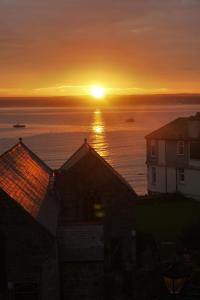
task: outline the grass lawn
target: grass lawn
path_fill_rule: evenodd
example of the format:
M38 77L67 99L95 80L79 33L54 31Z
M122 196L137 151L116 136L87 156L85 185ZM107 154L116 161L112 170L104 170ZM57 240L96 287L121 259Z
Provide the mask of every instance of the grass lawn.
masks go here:
M200 219L200 202L189 199L187 199L174 195L176 196L154 198L139 199L136 205L135 210L136 228L146 233L152 234L158 241L172 241L176 240L179 236L181 231L188 226L193 223Z

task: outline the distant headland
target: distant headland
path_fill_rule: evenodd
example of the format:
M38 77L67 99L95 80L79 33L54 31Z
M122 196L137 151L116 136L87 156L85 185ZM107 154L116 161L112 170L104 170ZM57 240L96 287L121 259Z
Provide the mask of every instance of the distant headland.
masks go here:
M152 94L150 95L120 95L106 96L104 100L98 101L94 101L94 99L91 99L91 96L65 96L43 97L0 97L0 107L49 107L47 106L56 107L80 107L100 106L124 106L147 105L196 105L200 104L200 94Z

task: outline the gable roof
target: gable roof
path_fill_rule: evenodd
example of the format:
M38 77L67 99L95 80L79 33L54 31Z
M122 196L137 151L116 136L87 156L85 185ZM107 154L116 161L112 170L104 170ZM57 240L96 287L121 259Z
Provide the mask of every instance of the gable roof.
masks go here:
M133 189L129 183L109 164L105 159L96 152L94 148L91 147L88 143L86 139L85 140L83 144L67 161L61 166L60 171L67 171L74 166L84 157L89 153L96 157L116 178L132 192L136 195L135 191Z
M44 208L45 206L48 212L54 210L56 205L54 200L52 198L52 186L53 172L48 166L23 143L20 138L20 142L0 156L0 188L11 198L16 202L34 218L51 232L55 231L55 220L46 220Z
M191 137L190 125L192 121L198 121L199 131L200 133L200 117L198 112L195 116L185 117L181 117L176 119L171 122L170 122L158 129L145 136L146 139L173 140L198 140L200 139L200 135L195 137Z

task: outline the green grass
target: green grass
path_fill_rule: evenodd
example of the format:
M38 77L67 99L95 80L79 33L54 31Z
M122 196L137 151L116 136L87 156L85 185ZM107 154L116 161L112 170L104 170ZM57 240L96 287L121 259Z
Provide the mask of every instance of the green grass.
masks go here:
M177 239L183 229L200 219L200 202L189 199L187 199L177 196L173 196L168 199L159 197L159 199L155 198L147 199L139 199L137 204L135 208L136 228L139 230L152 235L158 240L163 241L173 241Z

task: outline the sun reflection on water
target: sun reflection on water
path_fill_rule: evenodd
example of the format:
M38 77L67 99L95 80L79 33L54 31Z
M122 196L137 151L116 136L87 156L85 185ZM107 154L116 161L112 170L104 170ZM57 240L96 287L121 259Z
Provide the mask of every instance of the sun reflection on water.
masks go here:
M93 116L93 122L91 126L91 134L90 139L92 147L103 157L107 159L109 154L108 148L108 144L107 144L105 135L106 131L105 125L101 111L97 109L97 110L94 111Z
M105 131L104 130L103 126L99 125L94 125L93 128L93 132L97 134L101 134Z

